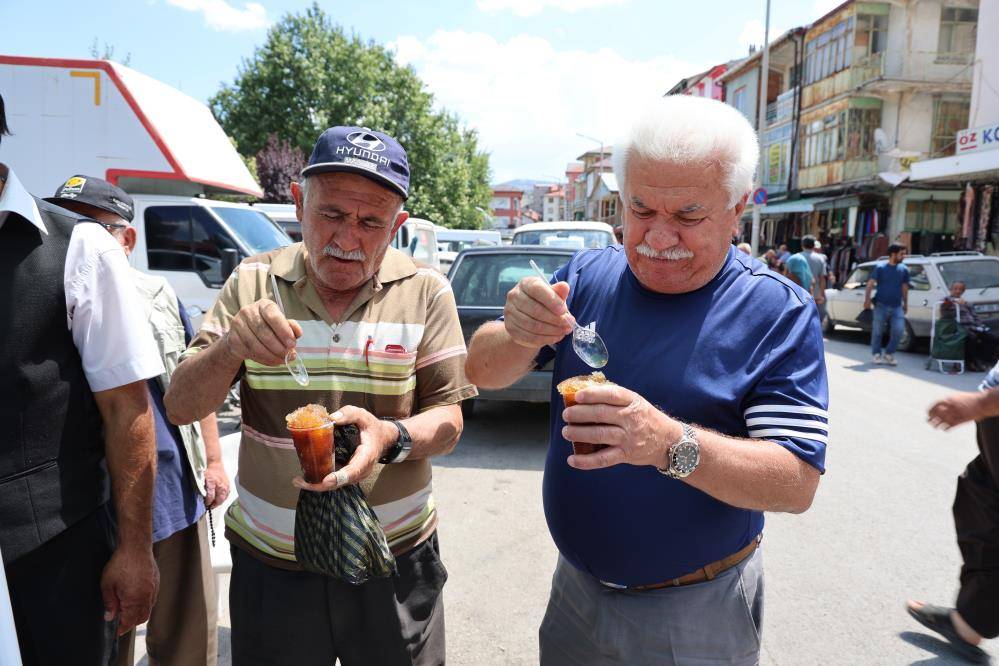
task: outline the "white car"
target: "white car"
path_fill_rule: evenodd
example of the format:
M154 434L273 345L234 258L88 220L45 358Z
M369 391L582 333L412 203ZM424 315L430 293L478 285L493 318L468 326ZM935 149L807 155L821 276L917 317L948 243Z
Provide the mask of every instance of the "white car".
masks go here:
M984 255L978 252L943 252L930 255L910 255L903 261L910 271L910 284L904 336L899 345L899 351L911 350L916 337L930 337L933 308L949 294L949 286L956 281L965 281L966 289L963 298L971 304L980 318L999 327L999 257ZM870 325L861 325L856 319L863 309L866 284L877 261L869 261L858 265L840 289L826 289L826 315L822 323L824 332L832 333L837 325L870 329ZM884 256L879 261L888 260Z

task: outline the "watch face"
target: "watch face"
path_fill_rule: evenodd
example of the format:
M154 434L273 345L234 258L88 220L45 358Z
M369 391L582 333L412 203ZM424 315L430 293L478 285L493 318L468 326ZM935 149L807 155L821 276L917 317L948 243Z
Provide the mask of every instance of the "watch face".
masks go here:
M696 443L688 441L682 441L673 447L672 453L673 463L672 468L677 474L684 475L690 474L697 467L699 460L699 448Z

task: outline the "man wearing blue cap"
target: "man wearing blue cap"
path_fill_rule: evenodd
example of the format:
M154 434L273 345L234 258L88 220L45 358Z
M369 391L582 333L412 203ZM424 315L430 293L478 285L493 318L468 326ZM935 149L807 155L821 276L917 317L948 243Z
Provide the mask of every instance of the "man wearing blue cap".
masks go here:
M293 192L304 241L245 260L228 280L201 330L183 356L166 396L168 414L174 423L190 423L221 406L231 383L240 378L243 413L237 499L226 516L226 535L232 544L233 568L230 590L233 659L235 664L388 664L439 664L445 662L442 590L446 577L438 549L430 458L451 451L462 430L460 401L477 394L464 375L465 348L450 283L437 271L416 266L411 258L389 245L408 215L402 208L408 195L409 167L405 149L389 135L361 127L333 127L322 133ZM398 574L355 584L303 569L295 554L296 508L300 491L329 491L348 484L359 484L377 517L397 564ZM310 402L329 407L337 424L357 424L362 438L350 462L318 484L305 483L285 419L285 415ZM309 385L298 385L285 368L284 357L292 349L306 363Z

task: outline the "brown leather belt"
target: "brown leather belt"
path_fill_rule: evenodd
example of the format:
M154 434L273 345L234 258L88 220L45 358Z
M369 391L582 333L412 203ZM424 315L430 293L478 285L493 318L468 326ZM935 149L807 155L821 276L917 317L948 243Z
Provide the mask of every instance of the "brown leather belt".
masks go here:
M663 582L625 588L634 591L645 591L693 584L711 580L721 573L739 564L751 555L758 547L762 539L762 532L746 546L737 552L718 561L708 564L703 567L683 576Z

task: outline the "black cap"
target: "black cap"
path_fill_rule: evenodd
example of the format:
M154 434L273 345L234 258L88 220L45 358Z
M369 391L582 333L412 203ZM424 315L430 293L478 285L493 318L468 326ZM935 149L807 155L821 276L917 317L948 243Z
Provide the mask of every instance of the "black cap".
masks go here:
M69 202L80 202L117 215L129 222L133 221L134 213L134 203L132 198L122 189L102 179L83 175L74 175L58 188L54 196L44 200L57 205Z
M338 126L327 129L317 140L306 167L301 172L302 178L321 173L343 171L356 173L367 177L397 192L407 200L410 173L406 151L398 141L385 133L362 127Z

